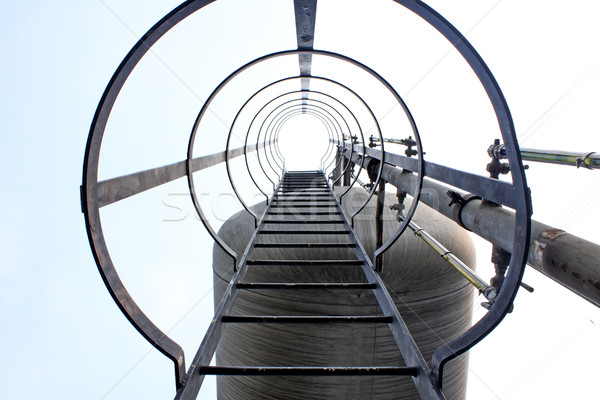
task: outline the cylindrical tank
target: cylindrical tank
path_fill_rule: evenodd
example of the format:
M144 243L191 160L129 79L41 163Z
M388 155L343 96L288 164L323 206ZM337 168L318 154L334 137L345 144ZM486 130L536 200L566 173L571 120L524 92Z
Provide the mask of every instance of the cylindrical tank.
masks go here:
M217 365L260 366L406 366L386 325L340 324L305 325L281 324L228 324L225 329L217 351ZM410 331L426 360L430 362L433 350L470 327L473 296L473 289L444 259L408 230L385 255L382 277ZM256 377L222 376L218 378L218 398L223 400L272 399L420 399L411 377ZM381 311L371 291L339 290L258 290L240 292L231 314L238 315L372 315ZM250 266L244 282L364 282L364 276L359 267L330 267ZM418 206L414 221L470 266L474 266L475 253L473 244L467 232L445 217L425 206ZM284 249L260 248L250 257L254 259L353 259L353 249ZM254 221L246 211L236 214L223 224L219 233L238 254L243 253L254 230ZM447 399L465 399L468 358L464 355L446 366L443 390ZM220 301L233 273L231 258L215 245L213 258L215 307ZM367 252L372 255L375 243L375 200L373 199L355 219L355 229ZM295 242L328 242L347 241L346 235L263 235L260 240L276 243ZM386 194L384 213L384 240L398 228L395 211L388 209L397 200L393 194ZM361 203L368 193L357 187L344 196L343 207L347 213ZM289 225L272 224L269 229L292 229ZM264 203L253 207L258 212L264 211ZM318 229L313 225L303 228L294 229ZM331 225L323 225L324 229L331 229ZM337 193L345 188L336 188Z

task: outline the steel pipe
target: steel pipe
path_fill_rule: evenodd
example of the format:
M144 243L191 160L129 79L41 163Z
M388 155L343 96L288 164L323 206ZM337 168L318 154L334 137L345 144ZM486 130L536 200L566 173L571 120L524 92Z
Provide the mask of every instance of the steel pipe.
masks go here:
M532 220L529 251L527 264L600 308L600 245L588 241L551 226ZM449 205L450 199L447 194L449 190L459 191L425 177L420 201L488 241L510 252L512 248L515 219L515 212L476 197L471 198L462 205L455 204ZM416 183L416 176L410 172L405 172L401 169L385 165L381 177L394 186L409 193ZM460 192L461 196L465 197L466 193ZM358 161L358 155L352 158Z

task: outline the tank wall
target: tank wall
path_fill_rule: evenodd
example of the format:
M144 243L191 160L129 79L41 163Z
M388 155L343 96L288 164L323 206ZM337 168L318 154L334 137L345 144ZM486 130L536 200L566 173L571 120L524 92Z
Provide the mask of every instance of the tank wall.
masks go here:
M226 327L217 352L217 363L221 365L312 366L396 366L405 364L386 325L367 326L355 324L323 325L237 324ZM434 349L467 329L471 322L473 290L464 279L419 238L407 231L385 255L382 277L426 360L430 360ZM218 399L366 399L419 399L410 377L218 377ZM327 291L323 290L265 291L241 292L232 313L239 315L363 315L378 312L377 302L370 291ZM348 282L365 281L360 269L251 266L245 280L249 282ZM475 259L474 247L468 233L446 218L424 206L419 206L414 221L472 267ZM354 251L345 249L256 249L254 259L351 259ZM245 212L239 212L222 226L220 234L235 251L242 254L254 229L253 219ZM465 399L468 357L464 356L446 366L444 393L448 399ZM214 260L215 306L219 303L233 273L231 258L215 245ZM373 199L355 221L355 231L370 255L374 248L374 217L375 204ZM387 194L385 211L384 238L389 237L399 226L394 213L388 209L396 200L395 195ZM353 189L343 200L345 211L358 204L368 194L362 189ZM264 239L275 243L307 240L305 235L270 236ZM312 242L330 242L343 239L336 235L314 235L308 239ZM256 205L255 209L261 212L265 205Z

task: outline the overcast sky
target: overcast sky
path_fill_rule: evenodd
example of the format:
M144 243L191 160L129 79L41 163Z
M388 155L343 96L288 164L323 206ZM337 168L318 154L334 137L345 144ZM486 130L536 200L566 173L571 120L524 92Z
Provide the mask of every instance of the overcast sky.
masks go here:
M0 394L5 399L72 399L171 398L174 394L173 364L156 351L132 328L117 308L102 283L88 245L79 198L84 148L93 114L107 82L126 53L151 26L180 2L163 0L3 1L2 5L0 47L0 143L3 191L0 201L0 303L3 319L0 337L5 345L0 363ZM464 0L451 2L438 0L428 3L450 21L470 40L494 73L508 101L522 146L588 152L600 149L600 99L599 6L589 1L572 1ZM102 179L183 160L192 123L204 100L224 76L258 55L296 47L291 0L260 1L220 0L180 25L153 49L136 70L115 107L103 146L100 171ZM422 131L426 154L430 160L484 174L487 144L498 134L485 99L474 77L442 38L391 1L319 1L315 48L341 52L367 63L392 82L411 108ZM102 210L102 217L109 248L126 285L138 303L157 325L183 345L189 364L212 314L211 240L195 217L183 179ZM519 292L514 311L501 326L471 352L468 399L598 398L596 386L600 313L597 308L529 269L524 280L536 289L534 294ZM529 163L528 180L533 192L534 218L598 243L600 175L595 171ZM216 227L240 205L229 202L223 168L204 177L200 187ZM199 155L223 150L222 120L232 118L224 99L205 123L216 132L202 139ZM375 92L369 94L381 112L391 111L384 123L394 127L397 111ZM478 269L489 276L490 248L477 240ZM345 65L329 66L315 59L315 71L346 76ZM296 71L294 62L283 61L268 68ZM214 399L214 386L209 380L200 398ZM239 82L223 99L249 89ZM257 81L270 77L267 67L255 73ZM368 82L356 79L349 82L360 88ZM484 312L475 300L475 318Z

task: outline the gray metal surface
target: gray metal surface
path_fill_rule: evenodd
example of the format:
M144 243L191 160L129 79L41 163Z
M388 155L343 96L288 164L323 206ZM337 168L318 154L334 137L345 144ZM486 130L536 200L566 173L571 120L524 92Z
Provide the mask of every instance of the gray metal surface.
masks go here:
M317 0L294 0L294 7L296 28L297 44L299 50L312 50L314 43L314 37L316 18ZM312 65L312 54L299 54L299 65L301 80L301 87L303 92L303 98L307 100L310 87L310 80Z

